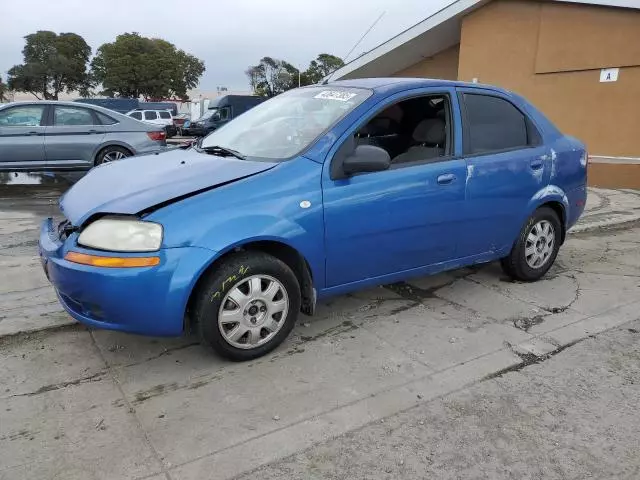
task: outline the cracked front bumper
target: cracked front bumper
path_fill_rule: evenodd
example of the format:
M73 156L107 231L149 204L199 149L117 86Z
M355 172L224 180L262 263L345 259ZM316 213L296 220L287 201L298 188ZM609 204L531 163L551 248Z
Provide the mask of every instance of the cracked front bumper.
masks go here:
M96 252L80 248L76 244L77 235L73 234L64 241L59 240L51 218L42 222L39 245L40 256L46 276L55 288L61 304L72 317L88 326L154 336L176 336L182 334L188 299L197 279L212 257L212 251L196 247L188 247L161 249L157 254L160 258L160 264L153 267L121 268L111 268L88 266L67 261L64 257L69 250L93 254L110 254L106 252Z

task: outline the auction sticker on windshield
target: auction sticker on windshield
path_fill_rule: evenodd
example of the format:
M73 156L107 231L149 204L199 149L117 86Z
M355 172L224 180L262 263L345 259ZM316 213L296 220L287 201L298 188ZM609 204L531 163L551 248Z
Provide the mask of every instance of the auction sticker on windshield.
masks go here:
M348 92L327 90L328 91L322 91L313 98L322 99L328 99L341 101L345 102L358 95L357 94Z

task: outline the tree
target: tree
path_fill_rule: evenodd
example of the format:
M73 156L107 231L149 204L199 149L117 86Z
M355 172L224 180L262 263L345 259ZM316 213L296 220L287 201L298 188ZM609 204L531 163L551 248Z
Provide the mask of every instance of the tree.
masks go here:
M258 65L250 66L245 72L249 80L250 86L255 95L271 97L293 88L318 83L327 75L344 65L341 58L329 54L321 54L311 62L307 70L302 72L288 62L270 57L263 57Z
M30 93L39 99L57 100L59 93L65 91L69 92L83 88L88 80L87 66L91 53L91 48L81 36L73 33L63 33L59 34L49 31L39 31L25 37L26 43L22 52L24 63L13 67L8 71L8 89Z
M8 101L7 93L8 91L8 86L2 81L2 77L0 77L0 102L3 102Z
M250 66L245 72L249 79L250 86L255 94L261 96L272 97L290 89L298 86L298 78L299 70L288 62L270 57L263 57L258 65Z
M171 43L161 39L146 38L136 33L126 33L118 36L114 42L102 44L92 62L92 73L95 81L101 84L105 95L135 98L142 96L146 99L176 96L187 99L187 91L197 86L200 78L205 70L204 63L192 55L178 49Z
M323 53L318 55L318 56L315 60L311 61L309 67L305 73L309 84L313 84L321 82L323 78L327 76L343 66L344 66L344 61L338 57L327 53Z

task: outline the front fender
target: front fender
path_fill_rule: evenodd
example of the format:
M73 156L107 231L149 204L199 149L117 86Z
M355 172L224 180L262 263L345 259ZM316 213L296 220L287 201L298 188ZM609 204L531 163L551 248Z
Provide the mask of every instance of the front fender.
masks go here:
M268 215L252 215L229 219L213 225L198 238L194 240L193 245L213 251L209 264L236 248L256 242L267 241L280 243L295 249L309 264L316 288L323 288L324 279L323 232L309 231L299 224L293 221Z

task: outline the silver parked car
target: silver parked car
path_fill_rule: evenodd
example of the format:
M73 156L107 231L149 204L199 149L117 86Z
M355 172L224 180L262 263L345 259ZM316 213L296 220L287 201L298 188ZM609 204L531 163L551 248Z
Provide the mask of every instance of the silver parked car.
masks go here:
M155 126L143 123L118 113L101 107L70 102L47 101L17 102L0 106L0 170L27 170L31 171L46 170L87 170L96 165L134 155L162 150L166 147L166 133L161 126Z

